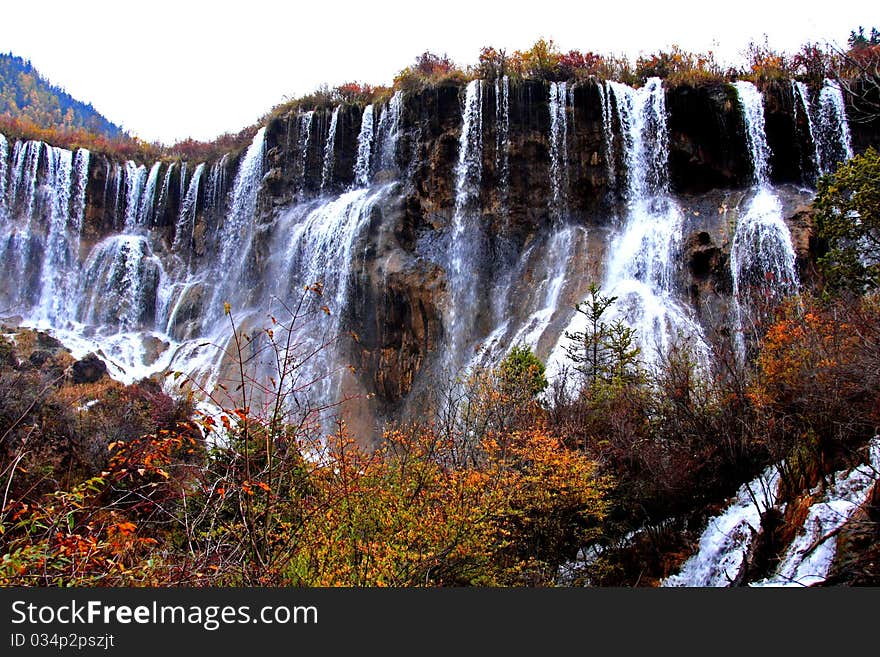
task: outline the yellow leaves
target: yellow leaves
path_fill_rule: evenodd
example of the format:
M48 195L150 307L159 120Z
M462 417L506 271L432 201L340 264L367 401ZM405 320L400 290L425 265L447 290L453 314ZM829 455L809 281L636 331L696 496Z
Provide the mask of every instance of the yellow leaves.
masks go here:
M224 308L224 314L228 317L231 313L231 306L229 302L224 302L223 306Z

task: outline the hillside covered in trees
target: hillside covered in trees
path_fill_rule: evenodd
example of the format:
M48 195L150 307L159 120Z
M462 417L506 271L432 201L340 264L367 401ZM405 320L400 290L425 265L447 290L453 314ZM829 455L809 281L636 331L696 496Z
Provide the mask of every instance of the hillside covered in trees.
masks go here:
M114 139L124 136L122 128L110 121L94 109L91 104L82 102L74 98L63 89L51 83L40 74L29 61L9 53L0 53L0 114L7 118L15 119L44 129L53 128L60 131L73 131L80 130Z

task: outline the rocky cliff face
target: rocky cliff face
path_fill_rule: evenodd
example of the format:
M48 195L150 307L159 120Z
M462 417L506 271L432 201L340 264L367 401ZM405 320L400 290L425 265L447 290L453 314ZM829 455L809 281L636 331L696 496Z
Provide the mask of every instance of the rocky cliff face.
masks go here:
M75 246L62 258L71 305L65 314L41 317L51 323L86 325L97 335L142 331L166 346L149 350L153 372L178 361L161 361L165 350L193 358L197 350L180 348L186 340L221 335L223 323L217 307L228 298L255 316L267 314L260 307L315 282L333 281L330 328L344 337L335 357L356 367L346 386L371 396L370 411L380 419L396 417L408 396L431 388L447 361L454 314L449 273L462 219L460 196L469 181L461 172L464 87L450 84L399 95L367 116L363 107L346 103L332 111L298 112L274 118L249 149L206 164L167 162L148 169L94 155L89 159L83 217L67 224L68 243L78 222ZM465 335L467 354L477 354L495 336L512 340L501 325L519 323L542 357L548 357L589 283L602 280L633 201L624 182L641 165L623 103L630 102L604 84L592 80L556 87L544 82L482 83L479 121L478 184L466 206L480 259L465 264L474 307L459 309L472 317ZM729 84L666 89L663 134L669 190L680 211L680 231L673 248L674 291L706 330L730 331L731 247L736 225L747 211L755 157L736 90ZM763 89L764 127L770 158L770 176L791 233L801 279L810 282L812 271L809 189L819 170L809 109L787 81ZM25 224L37 234L44 248L52 250L51 211L24 211L23 181L47 179L47 159L31 163L11 144L2 154L6 167L6 259L11 259ZM114 326L98 322L102 284L138 311L113 309ZM46 304L38 295L22 300L4 288L3 294L22 315ZM869 124L852 127L852 142L861 148L877 139ZM46 184L33 186L35 198L47 198L55 193Z

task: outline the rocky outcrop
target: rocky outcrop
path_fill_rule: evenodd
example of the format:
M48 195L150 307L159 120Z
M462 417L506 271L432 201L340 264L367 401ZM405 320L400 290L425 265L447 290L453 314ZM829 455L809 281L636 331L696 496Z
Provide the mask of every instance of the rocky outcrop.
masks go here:
M107 365L96 354L91 353L73 364L71 370L71 379L74 384L87 384L96 382L107 375Z

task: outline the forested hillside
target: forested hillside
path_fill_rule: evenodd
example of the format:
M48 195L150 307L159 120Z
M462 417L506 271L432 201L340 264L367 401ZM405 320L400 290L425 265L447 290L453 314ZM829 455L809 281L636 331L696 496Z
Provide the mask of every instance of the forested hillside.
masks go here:
M124 135L120 127L103 116L90 104L80 102L42 76L29 61L11 54L0 54L0 114L34 124L39 127L66 130L84 130L114 138Z

